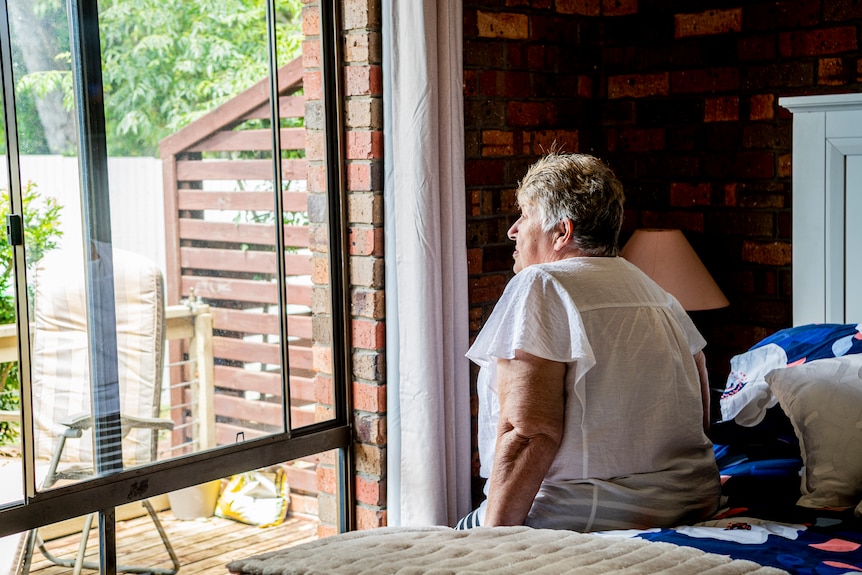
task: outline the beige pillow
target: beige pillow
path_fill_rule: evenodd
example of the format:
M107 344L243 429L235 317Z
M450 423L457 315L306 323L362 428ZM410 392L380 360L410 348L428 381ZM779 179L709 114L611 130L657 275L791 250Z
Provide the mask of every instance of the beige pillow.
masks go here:
M804 466L801 484L801 496L798 505L816 508L851 508L859 504L862 497L862 353L835 358L821 359L796 366L772 370L764 377L791 421L800 444Z

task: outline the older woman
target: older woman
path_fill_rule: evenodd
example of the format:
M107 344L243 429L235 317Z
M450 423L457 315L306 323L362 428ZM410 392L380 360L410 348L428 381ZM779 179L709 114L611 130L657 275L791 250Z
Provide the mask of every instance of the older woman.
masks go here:
M624 197L622 186L608 167L593 156L549 154L530 168L516 193L521 215L507 233L514 242L514 276L467 355L478 365L480 475L486 478L486 501L459 522L458 527L517 525L584 531L668 526L705 519L717 509L720 487L712 447L705 430L708 420L708 385L702 349L706 343L678 302L637 268L618 256L618 237L622 219Z

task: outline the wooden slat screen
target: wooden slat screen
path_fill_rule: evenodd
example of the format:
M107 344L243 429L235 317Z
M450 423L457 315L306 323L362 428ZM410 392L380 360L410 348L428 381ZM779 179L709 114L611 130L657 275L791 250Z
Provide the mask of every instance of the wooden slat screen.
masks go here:
M168 302L174 304L193 296L212 306L214 329L216 444L234 443L239 436L249 439L281 429L281 347L279 343L278 296L275 242L272 135L267 126L270 110L266 86L258 84L162 142L166 214ZM294 212L295 220L285 224L283 257L287 279L289 376L291 386L290 415L293 428L314 423L315 412L312 348L311 283L312 266L307 223L306 162L304 158L306 134L302 126L305 104L302 90L302 65L297 59L279 70L281 119L292 118L292 127L281 127L282 175L288 188L281 193L284 212ZM313 461L304 461L292 473L304 494L317 489L314 480L298 480L305 476L313 477Z

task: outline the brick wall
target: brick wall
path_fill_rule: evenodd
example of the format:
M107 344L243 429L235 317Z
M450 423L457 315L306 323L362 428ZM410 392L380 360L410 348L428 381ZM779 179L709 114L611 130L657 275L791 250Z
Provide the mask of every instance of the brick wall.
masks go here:
M475 333L483 324L511 273L511 246L504 233L516 216L512 192L527 166L554 141L565 151L591 152L605 159L625 184L627 196L623 243L637 227L678 227L684 231L732 304L725 310L692 314L708 341L707 355L713 386L723 387L730 357L778 329L791 325L791 115L777 105L780 96L859 91L862 86L862 5L853 0L816 0L723 2L650 0L464 0L464 78L471 331Z
M352 394L355 435L354 451L356 466L354 485L357 500L355 515L357 529L368 529L385 525L386 409L384 348L385 340L383 285L384 276L383 261L382 163L383 159L380 0L343 0L342 5L345 111L345 136L349 269L352 373ZM314 125L314 118L321 118L322 97L319 52L320 31L319 4L316 0L304 0L303 31L305 38L303 49L308 138L306 153L309 160L309 192L319 192L321 202L326 192L322 125ZM323 455L318 470L319 536L332 535L337 529L336 477L334 452ZM320 374L315 388L321 417L330 417L332 387L325 374ZM331 364L327 336L315 331L316 368L325 372ZM327 284L326 251L316 254L315 283ZM319 249L326 250L325 216L317 227L312 220L312 237L320 237ZM328 296L324 284L314 300L325 307Z

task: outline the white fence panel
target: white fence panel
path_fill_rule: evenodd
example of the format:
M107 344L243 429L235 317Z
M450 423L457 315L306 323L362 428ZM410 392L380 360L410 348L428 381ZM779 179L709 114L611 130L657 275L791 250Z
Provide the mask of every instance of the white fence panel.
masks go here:
M109 158L108 162L113 242L116 247L138 253L154 260L165 270L165 236L163 190L161 159L146 158ZM55 197L62 208L60 229L65 233L61 242L64 247L80 246L82 242L82 218L78 159L74 157L36 155L21 157L20 169L22 182L33 181L43 197ZM0 168L3 174L2 187L6 187L6 157L0 157Z

